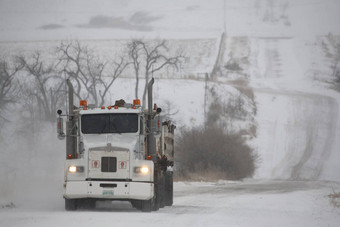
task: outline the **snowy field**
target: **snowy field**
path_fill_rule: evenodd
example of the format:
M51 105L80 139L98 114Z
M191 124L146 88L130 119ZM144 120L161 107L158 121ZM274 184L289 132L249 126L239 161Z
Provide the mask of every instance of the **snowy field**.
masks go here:
M220 181L210 182L175 183L174 206L164 208L152 213L141 213L125 202L97 203L97 210L89 211L65 212L62 194L64 143L56 140L56 136L49 131L36 141L44 152L38 155L36 151L23 151L18 147L19 154L10 154L6 144L0 144L1 169L0 178L0 226L191 226L340 226L340 209L333 204L327 195L340 191L340 94L329 87L325 81L329 76L329 66L320 45L328 33L340 36L340 0L225 0L184 0L169 1L149 0L108 0L92 1L74 0L70 1L58 0L0 0L0 55L29 53L35 50L50 48L61 40L78 39L95 47L102 53L110 55L110 48L115 48L117 43L132 38L161 38L177 40L188 47L188 51L195 56L187 70L194 74L210 71L215 61L221 33L226 29L227 39L222 64L233 58L243 60L244 73L249 75L249 84L254 90L257 107L257 137L250 141L260 158L254 178L239 182ZM204 81L163 79L155 82L155 100L159 105L171 103L171 107L177 114L173 117L178 127L202 125L204 119ZM121 78L113 85L110 102L117 97L132 100L134 84L131 80ZM235 90L223 77L214 82L219 87L221 96ZM21 156L22 165L17 166L13 161ZM54 141L52 146L45 141Z

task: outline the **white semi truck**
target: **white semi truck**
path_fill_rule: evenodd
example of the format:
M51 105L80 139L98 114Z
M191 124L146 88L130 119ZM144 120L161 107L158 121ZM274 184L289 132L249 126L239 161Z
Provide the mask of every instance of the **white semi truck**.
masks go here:
M89 104L84 100L80 101L79 107L74 106L73 99L73 85L67 80L69 101L68 114L63 116L62 110L58 110L58 139L66 138L66 158L64 172L63 196L65 200L65 210L75 210L81 208L95 208L97 200L121 200L130 201L133 207L146 212L154 211L165 206L171 206L173 202L173 175L172 168L174 164L174 134L175 126L169 121L162 122L160 115L161 109L152 103L152 89L154 78L148 83L148 107L146 111L141 105L140 100L136 99L130 104L121 99L113 105L105 107L95 107ZM63 117L67 118L65 134L63 128Z

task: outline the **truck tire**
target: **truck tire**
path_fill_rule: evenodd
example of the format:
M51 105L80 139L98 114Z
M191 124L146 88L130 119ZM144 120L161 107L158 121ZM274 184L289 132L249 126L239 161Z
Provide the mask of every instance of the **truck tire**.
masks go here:
M148 200L140 200L140 208L138 208L138 202L133 202L132 204L135 208L139 209L143 212L145 212L158 211L159 209L160 202L159 187L158 183L159 178L157 176L157 184L155 181L154 188L154 195L152 199Z
M129 202L131 203L131 204L133 208L140 210L142 210L142 201L140 200L134 200Z
M165 197L164 195L165 201L165 206L172 206L173 204L173 172L169 171L168 170L165 174Z
M96 208L96 200L91 199L89 202L89 208L92 210Z
M160 194L159 196L158 186L156 186L155 189L155 196L153 200L152 198L152 211L158 211L160 207L160 197L159 199Z
M165 177L166 176L162 175L159 180L159 206L160 208L164 208L165 206L166 200L165 195L166 197L165 188Z
M153 209L154 199L149 199L151 200L142 200L141 203L141 208L142 212L151 212Z
M66 199L65 197L65 210L68 211L73 211L77 209L77 200L75 199Z
M94 199L78 199L77 202L77 209L82 209L91 210L95 209L96 205L96 200Z
M162 193L162 183L160 174L157 174L155 178L156 180L154 186L154 196L153 200L152 209L154 211L158 211L161 205Z

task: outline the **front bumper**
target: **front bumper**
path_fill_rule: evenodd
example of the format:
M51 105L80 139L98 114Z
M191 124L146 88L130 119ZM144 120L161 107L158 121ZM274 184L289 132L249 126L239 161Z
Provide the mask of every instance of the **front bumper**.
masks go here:
M126 182L104 181L68 181L64 183L64 190L63 194L64 198L71 199L89 198L106 199L113 200L117 199L128 200L148 200L152 198L154 194L154 190L153 183L143 182Z

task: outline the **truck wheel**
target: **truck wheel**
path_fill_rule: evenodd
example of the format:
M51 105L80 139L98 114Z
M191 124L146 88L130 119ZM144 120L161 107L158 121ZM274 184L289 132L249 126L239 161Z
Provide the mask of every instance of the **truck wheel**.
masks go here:
M78 208L83 209L87 209L91 210L95 209L96 205L96 200L94 199L78 199L77 202L77 208L80 209Z
M158 211L160 207L159 195L156 191L155 195L156 194L154 199L151 200L152 207L152 211Z
M172 206L173 204L173 172L169 171L168 170L165 174L165 206Z
M90 200L89 203L89 208L91 209L95 209L96 207L96 200Z
M162 189L161 184L161 177L158 175L156 179L157 179L157 182L155 182L154 187L154 194L155 194L153 199L152 208L153 211L158 211L160 207L161 203L161 199L162 195L161 190Z
M142 201L138 200L135 200L131 201L131 203L132 207L138 209L138 210L142 210Z
M154 209L152 209L153 207L153 203L154 199L149 199L151 200L142 200L141 203L141 208L142 212L150 212Z
M73 211L77 209L77 200L75 199L66 199L65 197L65 210L69 211Z
M142 200L140 201L141 207L140 209L144 212L158 211L159 209L160 202L159 197L160 197L159 193L159 189L158 184L154 184L154 195L152 199L148 200ZM135 203L134 203L133 206L137 204Z
M160 178L159 183L159 194L158 192L159 198L159 207L161 208L165 207L166 200L165 183L165 177L163 174Z

